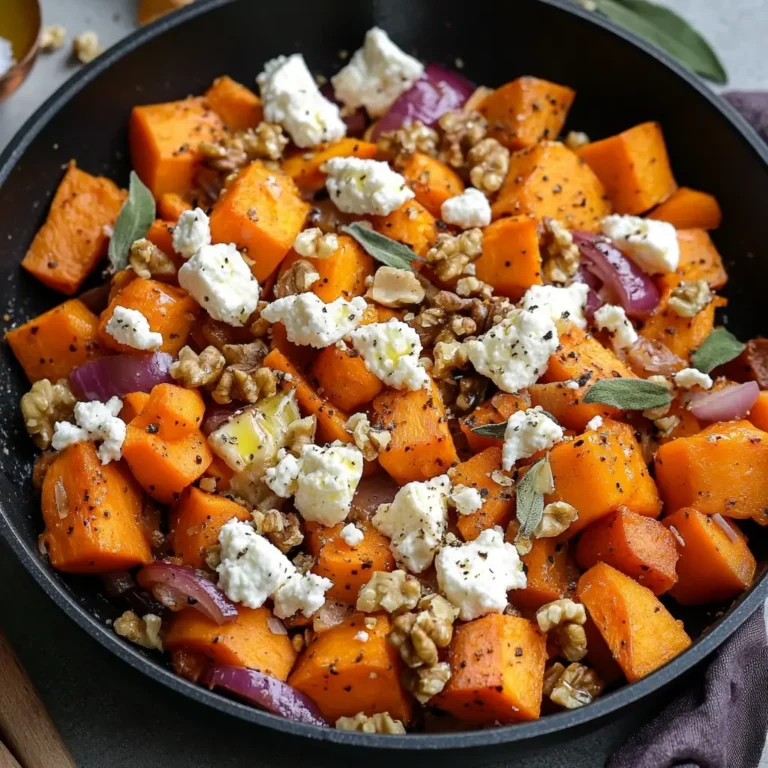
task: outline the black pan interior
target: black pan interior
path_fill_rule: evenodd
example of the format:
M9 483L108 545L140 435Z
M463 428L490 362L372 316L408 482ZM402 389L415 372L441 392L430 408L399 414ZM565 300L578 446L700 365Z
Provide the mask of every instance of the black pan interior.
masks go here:
M203 91L222 72L250 85L265 60L280 54L302 51L312 70L329 76L343 64L338 52L355 50L370 26L382 25L401 46L423 59L451 65L460 58L466 74L477 83L495 86L527 73L576 87L578 95L566 127L600 138L648 119L662 122L678 182L714 193L723 207L725 224L714 236L730 272L727 315L730 328L744 339L766 331L760 306L768 275L764 221L768 187L767 151L736 116L678 68L605 26L596 24L563 0L500 2L488 0L376 0L353 3L309 2L256 3L249 0L201 0L174 19L164 20L118 45L64 88L28 124L0 159L0 311L20 323L62 300L19 269L19 262L43 218L64 166L73 157L83 169L126 183L129 169L126 138L127 119L132 105L175 99ZM38 503L31 492L30 471L35 452L23 429L17 404L27 384L7 345L2 345L3 398L0 404L0 434L4 447L0 457L1 530L38 581L77 621L112 650L136 666L193 697L257 723L316 737L321 735L190 687L134 648L127 648L96 620L114 617L116 611L98 589L98 580L54 575L35 549L40 523ZM626 688L584 709L524 725L471 734L382 739L329 731L323 736L336 741L374 746L434 748L484 745L538 738L582 724L628 704L668 682L717 645L747 614L767 588L765 577L760 586L685 655L641 683ZM708 624L715 617L698 615L697 624Z

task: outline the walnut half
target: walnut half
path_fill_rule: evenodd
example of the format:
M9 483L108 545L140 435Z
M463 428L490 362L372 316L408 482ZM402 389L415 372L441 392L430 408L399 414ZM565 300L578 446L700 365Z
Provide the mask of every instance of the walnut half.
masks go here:
M124 612L114 623L115 632L120 636L144 648L162 651L163 647L160 637L161 620L159 616L149 613L142 618L130 610Z
M439 658L437 649L449 647L453 634L453 625L458 615L458 610L447 600L439 595L431 595L421 599L417 606L418 612L401 614L394 619L393 628L386 639L396 648L405 664L411 668L437 665Z
M340 730L353 731L368 733L391 734L405 734L406 730L404 724L399 720L393 719L388 712L378 713L368 716L361 712L352 717L341 717L336 722L336 728Z
M50 445L56 421L69 421L72 417L77 400L72 392L66 379L62 379L53 384L47 379L42 379L34 383L29 391L21 399L21 409L27 431L32 438L36 446L42 450L47 449Z
M583 626L586 622L586 612L583 605L568 598L554 601L544 605L537 611L536 618L539 628L544 632L550 633L558 644L565 658L572 662L580 661L587 654L587 640L585 631Z
M555 703L565 708L572 709L580 707L590 703L602 693L604 684L595 671L588 668L582 664L572 663L561 672L559 676L554 682L550 681L552 688L549 698ZM554 670L558 665L553 665ZM555 677L553 672L551 677Z
M370 613L382 610L392 613L404 608L409 610L415 607L419 601L421 594L421 586L418 580L409 575L403 570L398 570L391 572L374 572L368 583L361 587L356 604L357 610Z

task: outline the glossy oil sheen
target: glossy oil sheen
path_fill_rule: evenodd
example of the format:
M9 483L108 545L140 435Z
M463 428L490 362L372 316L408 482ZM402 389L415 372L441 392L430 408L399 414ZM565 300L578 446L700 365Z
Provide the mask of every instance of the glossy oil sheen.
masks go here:
M222 72L250 85L265 59L301 50L313 71L330 75L342 64L336 52L357 48L366 30L375 24L385 27L399 44L422 59L450 65L458 57L465 62L464 73L478 83L494 86L528 73L572 86L579 92L566 128L602 137L648 119L662 122L678 182L714 193L723 207L725 226L714 235L730 273L728 319L731 329L742 338L762 332L760 305L768 271L763 255L765 206L768 196L768 152L737 116L682 70L607 24L596 24L564 0L474 0L469 13L465 0L385 0L345 4L344 13L333 12L327 2L258 3L251 0L199 0L194 5L127 38L64 86L26 125L0 159L0 316L11 310L15 321L26 320L62 300L19 269L19 262L42 221L65 164L72 157L88 172L104 174L126 184L129 167L126 138L128 116L132 105L174 99L201 92ZM297 725L209 693L173 675L157 657L121 642L103 622L117 612L98 590L98 580L56 575L37 552L36 540L41 526L38 503L30 491L30 467L36 452L24 433L17 403L27 383L7 347L3 345L3 397L0 403L0 437L8 451L0 453L0 532L49 595L102 644L137 668L191 698L257 724L335 744L398 749L472 748L512 755L542 740L563 739L622 708L644 704L714 650L768 595L768 581L763 567L759 582L681 656L648 678L603 697L591 706L525 724L470 733L397 737L349 733ZM697 611L683 618L695 636L714 618L714 614ZM757 554L765 562L765 543Z

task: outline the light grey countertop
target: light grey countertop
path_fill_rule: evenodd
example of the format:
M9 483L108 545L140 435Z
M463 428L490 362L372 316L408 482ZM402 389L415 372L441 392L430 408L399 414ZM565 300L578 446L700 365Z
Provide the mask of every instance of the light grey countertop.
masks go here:
M9 635L59 729L82 768L164 768L270 766L301 764L311 768L339 763L308 744L279 737L206 710L169 691L117 660L75 625L47 599L4 546L0 545L0 625ZM768 4L763 0L666 0L666 5L673 7L703 30L725 62L734 89L768 88L768 68L763 54L768 27ZM609 754L644 720L643 714L633 714L580 736L564 746L545 747L523 758L513 757L508 761L490 763L498 768L511 764L542 768L589 768L602 765ZM45 24L63 24L71 35L90 29L96 30L103 44L109 46L134 28L136 0L42 0ZM41 57L27 82L6 104L0 104L0 151L34 110L77 69L67 49ZM349 755L372 766L392 762L397 756ZM489 765L487 760L459 757L463 765ZM443 756L441 765L455 762Z

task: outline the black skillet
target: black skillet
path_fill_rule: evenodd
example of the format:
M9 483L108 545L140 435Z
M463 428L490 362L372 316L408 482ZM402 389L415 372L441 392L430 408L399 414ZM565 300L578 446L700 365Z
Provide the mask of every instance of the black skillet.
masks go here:
M63 86L26 124L0 157L0 314L11 311L15 321L27 320L62 300L19 269L19 262L45 214L66 162L74 157L85 170L126 182L129 168L126 137L127 119L132 105L170 100L201 92L222 72L250 84L265 60L280 54L302 51L313 71L330 75L340 66L339 51L356 49L367 29L378 23L401 45L424 60L452 64L458 57L465 62L465 74L478 83L495 86L527 73L575 87L579 94L566 126L599 138L648 119L662 123L678 181L714 193L723 207L725 226L714 235L730 271L728 323L741 338L760 333L768 263L764 263L766 206L768 199L768 151L735 112L684 70L636 38L560 0L388 0L365 2L294 2L261 3L250 0L200 0L192 6L126 38ZM29 486L34 451L21 422L17 403L28 385L4 344L4 395L0 409L0 433L5 449L0 454L0 531L28 571L59 606L98 641L126 662L188 697L252 723L319 740L360 746L426 750L465 748L525 748L540 740L564 739L596 721L634 706L656 694L707 656L739 626L768 594L765 568L754 587L721 616L699 611L683 618L700 635L690 650L642 681L616 690L586 708L545 717L535 722L475 732L437 735L379 736L305 727L240 704L179 679L156 657L120 640L104 622L117 612L101 592L97 579L62 577L38 554L36 541L41 525L38 505ZM765 561L765 532L762 547L758 554Z

